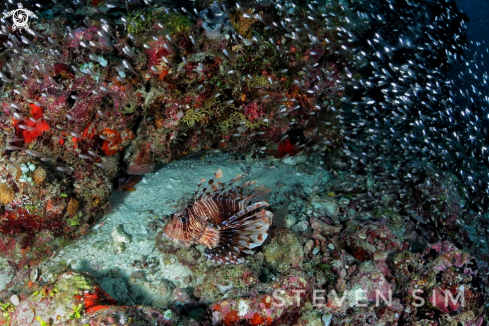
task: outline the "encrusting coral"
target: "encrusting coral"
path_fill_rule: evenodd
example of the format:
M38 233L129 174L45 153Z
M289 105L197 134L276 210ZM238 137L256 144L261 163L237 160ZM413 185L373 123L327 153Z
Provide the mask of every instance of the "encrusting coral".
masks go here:
M0 204L5 205L9 204L10 203L14 200L15 196L15 192L6 184L4 183L0 183Z
M46 172L42 167L38 167L33 173L32 176L33 182L36 184L41 184L46 178Z
M79 205L79 201L72 197L68 203L66 213L67 215L71 216L76 215L74 214L78 211Z

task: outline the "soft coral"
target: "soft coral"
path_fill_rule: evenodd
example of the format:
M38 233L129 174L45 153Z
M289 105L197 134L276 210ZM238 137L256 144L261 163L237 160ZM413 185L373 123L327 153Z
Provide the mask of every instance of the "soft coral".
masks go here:
M24 122L25 127L26 126L30 128L26 129L22 129L21 133L24 139L24 143L29 143L33 141L39 137L44 131L50 130L50 128L43 118L43 108L34 104L30 104L31 110L31 116L35 121L28 119ZM18 131L20 129L18 121L14 120L13 124Z
M277 158L281 158L287 155L293 156L297 154L298 153L298 149L291 143L289 139L286 139L280 143L278 149L278 153L274 156Z

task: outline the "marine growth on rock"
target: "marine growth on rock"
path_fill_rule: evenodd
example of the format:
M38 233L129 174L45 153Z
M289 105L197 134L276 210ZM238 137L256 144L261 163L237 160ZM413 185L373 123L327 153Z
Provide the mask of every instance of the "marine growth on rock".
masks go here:
M259 0L255 1L79 0L27 1L22 4L12 0L1 4L0 35L0 253L14 276L6 291L0 293L4 322L14 325L40 324L189 325L487 325L488 281L489 188L487 43L472 29L479 22L459 9L470 5L452 0L329 0L319 1ZM148 225L153 252L136 259L119 276L129 299L116 290L114 298L103 288L104 278L71 271L66 263L44 280L34 267L68 243L100 229L103 223L89 229L109 211L113 191L130 191L150 181L142 175L157 175L170 162L205 158L222 153L229 154L229 164L239 164L244 175L254 174L253 166L283 172L270 194L259 187L247 193L250 182L229 189L213 178L193 200L179 207L171 218L156 216ZM117 221L107 235L115 256L128 255L144 242ZM159 268L182 274L180 280L152 279ZM467 305L443 301L463 290ZM385 298L394 293L390 304L377 304L375 289ZM293 175L302 177L303 184L286 184ZM414 306L417 290L427 305ZM180 199L158 200L163 206ZM220 267L214 263L245 263ZM268 172L259 175L266 182Z

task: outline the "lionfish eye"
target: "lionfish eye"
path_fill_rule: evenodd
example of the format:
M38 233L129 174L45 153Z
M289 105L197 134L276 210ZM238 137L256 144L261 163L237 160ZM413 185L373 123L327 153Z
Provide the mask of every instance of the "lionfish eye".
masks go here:
M179 215L180 222L183 223L187 223L188 219L185 215L181 215L180 217Z

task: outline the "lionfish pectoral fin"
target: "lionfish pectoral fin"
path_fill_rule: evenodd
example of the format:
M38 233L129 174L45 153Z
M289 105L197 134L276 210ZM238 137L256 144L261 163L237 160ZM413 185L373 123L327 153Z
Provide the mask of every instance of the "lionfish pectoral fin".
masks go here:
M206 228L199 242L205 246L205 253L208 258L218 263L222 263L226 264L231 263L243 263L244 259L241 257L241 251L234 239L237 237L234 230L217 227Z
M204 252L209 259L215 261L213 262L228 264L233 263L237 264L238 263L244 263L245 259L244 258L239 256L239 251L237 254L233 254L225 245L224 247L206 248Z
M263 210L253 215L254 219L248 219L241 224L244 228L240 236L240 240L239 242L243 249L253 249L257 247L261 246L268 236L267 232L272 222L273 215L270 211Z
M254 215L246 216L246 215L255 210L262 207L267 207L270 205L266 202L257 202L243 209L222 223L223 226L229 227L233 225L240 225L244 223L246 221L252 220L256 214Z
M248 209L241 211L232 217L232 223L224 223L219 226L219 244L213 248L206 248L206 254L208 258L220 263L238 263L245 262L241 254L254 254L253 249L261 246L268 236L267 233L272 221L273 215L270 211L263 210L255 212L256 208L253 204ZM259 207L264 205L256 205ZM248 216L245 214L251 214Z
M215 227L208 224L205 228L203 233L199 240L199 242L205 246L205 247L210 249L214 248L219 245L220 239L220 234L219 230Z

